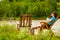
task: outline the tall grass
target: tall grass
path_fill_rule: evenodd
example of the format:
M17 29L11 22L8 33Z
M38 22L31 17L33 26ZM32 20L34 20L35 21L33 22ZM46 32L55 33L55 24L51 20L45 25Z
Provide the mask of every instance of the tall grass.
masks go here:
M26 29L23 31L20 30L20 32L17 30L15 26L11 26L11 27L7 25L3 25L5 26L0 26L0 40L59 40L60 38L55 36L54 36L53 32L49 30L50 31L46 31L46 30L42 32L39 33L39 35L33 35L29 34L27 30Z

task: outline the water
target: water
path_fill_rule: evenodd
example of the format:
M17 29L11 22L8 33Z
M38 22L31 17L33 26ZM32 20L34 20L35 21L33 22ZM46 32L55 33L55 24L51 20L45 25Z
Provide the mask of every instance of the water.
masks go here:
M11 26L11 25L15 25L19 24L19 21L0 21L0 26L7 24ZM40 26L40 22L45 20L32 20L32 24L31 27L33 27Z
M60 35L60 32L57 31L60 31L60 18L53 26L51 29L54 33L59 35L60 37L59 33ZM14 25L17 27L17 24L19 24L19 21L0 21L0 26L6 25L7 24L11 26ZM47 21L45 20L32 20L32 24L31 27L35 27L40 26L40 22L43 21Z

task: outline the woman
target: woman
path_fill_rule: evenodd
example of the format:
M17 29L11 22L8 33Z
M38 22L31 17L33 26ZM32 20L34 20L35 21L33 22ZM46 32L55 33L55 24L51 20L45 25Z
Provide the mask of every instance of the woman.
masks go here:
M40 26L34 27L30 30L33 30L31 31L33 34L34 30L35 29L40 28L40 31L42 31L42 30L45 26L48 30L49 29L51 25L55 22L57 17L57 14L54 10L51 14L51 18L46 22L40 22Z
M57 14L54 10L51 15L51 16L50 20L46 22L42 22L40 23L41 25L41 32L43 28L43 27L48 26L47 29L55 22L57 17Z

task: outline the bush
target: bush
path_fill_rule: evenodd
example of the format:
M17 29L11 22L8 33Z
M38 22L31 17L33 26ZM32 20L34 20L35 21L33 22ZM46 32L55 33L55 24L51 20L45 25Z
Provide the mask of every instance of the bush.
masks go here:
M39 18L45 16L51 15L50 14L51 12L55 10L56 12L57 8L57 5L56 0L46 0L42 1L38 0L13 0L13 2L9 2L9 0L2 0L4 1L0 2L0 16L1 18L0 19L4 18L3 19L7 17L10 17L8 18L13 17L19 17L21 13L22 14L32 14L33 18L36 18L34 17ZM12 0L10 0L10 1L11 1Z
M52 31L45 30L41 33L40 31L39 35L33 35L29 34L27 30L26 29L23 31L20 30L20 32L18 31L17 30L15 26L11 26L11 27L7 25L3 25L5 26L1 26L0 29L0 40L59 40L60 38L55 36L54 36Z

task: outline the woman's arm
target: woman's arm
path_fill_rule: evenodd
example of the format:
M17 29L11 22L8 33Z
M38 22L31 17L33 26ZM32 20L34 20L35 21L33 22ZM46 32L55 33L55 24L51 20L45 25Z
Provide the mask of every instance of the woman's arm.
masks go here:
M46 22L48 23L52 21L53 20L51 19Z

